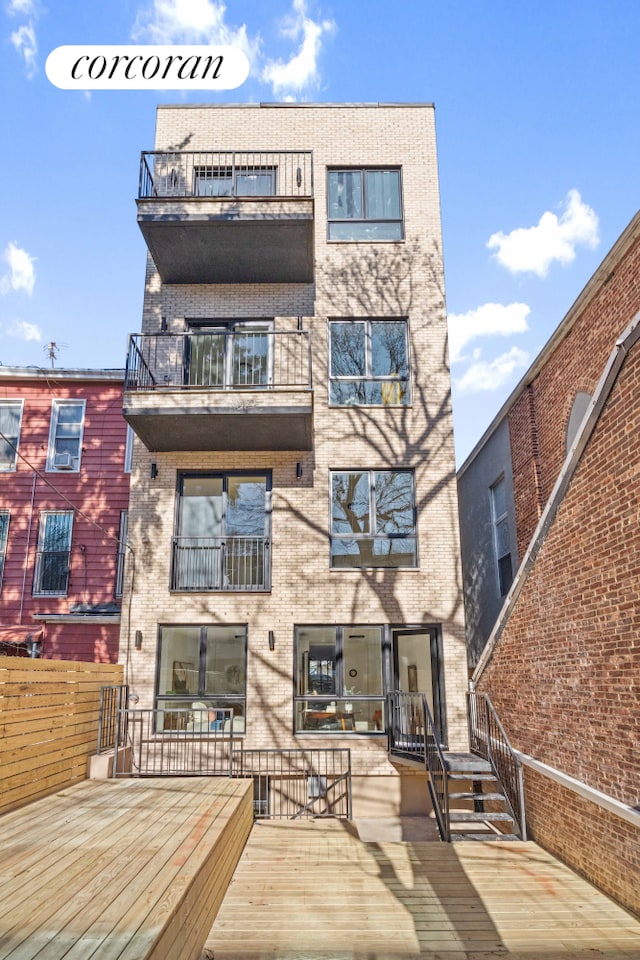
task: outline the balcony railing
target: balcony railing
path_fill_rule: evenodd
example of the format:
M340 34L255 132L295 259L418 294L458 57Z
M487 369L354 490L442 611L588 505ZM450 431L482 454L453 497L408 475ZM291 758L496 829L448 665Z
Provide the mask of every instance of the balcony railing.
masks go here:
M244 151L144 151L141 156L139 188L139 199L168 198L245 198L313 198L313 168L311 151Z
M175 537L172 541L171 589L175 591L192 591L196 592L215 591L265 591L270 589L270 540L264 537L185 538Z
M177 334L135 334L130 336L124 391L150 391L163 388L227 390L310 389L312 384L311 369L311 348L309 331L252 331L244 329L212 334L189 333Z

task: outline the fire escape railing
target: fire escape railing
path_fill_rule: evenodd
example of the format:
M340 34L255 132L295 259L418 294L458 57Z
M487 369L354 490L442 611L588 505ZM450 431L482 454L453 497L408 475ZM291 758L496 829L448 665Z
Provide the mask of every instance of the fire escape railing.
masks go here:
M511 745L488 694L471 691L468 695L468 713L470 750L489 762L501 786L519 831L522 840L527 840L522 765Z

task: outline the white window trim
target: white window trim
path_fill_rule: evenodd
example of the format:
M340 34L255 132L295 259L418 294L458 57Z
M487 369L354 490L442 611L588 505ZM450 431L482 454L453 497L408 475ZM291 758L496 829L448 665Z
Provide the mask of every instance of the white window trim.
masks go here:
M16 450L14 454L13 466L4 469L0 464L0 473L6 473L15 472L17 468L18 452L20 443L24 406L24 399L17 399L5 398L0 401L0 406L7 405L11 405L20 404L20 421L15 446L16 446Z
M130 424L127 424L127 429L125 445L124 465L123 470L124 473L132 473L132 464L133 448L134 432Z
M62 398L52 400L51 416L48 449L46 471L60 473L79 473L81 468L82 450L86 411L86 400L74 398ZM79 453L77 458L77 464L69 468L62 468L54 465L55 455L55 441L58 422L58 410L61 405L79 404L82 405L82 416L80 433L79 438Z
M71 554L73 542L73 536L75 516L74 511L70 510L45 510L40 513L40 519L37 544L36 563L32 593L33 596L55 596L64 597L68 596L68 590L71 573ZM67 588L63 591L42 591L41 579L40 556L45 553L43 547L46 535L47 516L66 515L71 517L69 536Z

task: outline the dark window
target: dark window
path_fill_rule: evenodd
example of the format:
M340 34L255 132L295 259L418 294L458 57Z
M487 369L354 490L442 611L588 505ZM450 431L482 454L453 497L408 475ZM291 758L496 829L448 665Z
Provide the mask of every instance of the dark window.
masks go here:
M166 625L160 627L157 690L158 708L187 711L179 714L193 732L211 732L223 727L223 718L217 711L232 709L234 717L234 732L243 732L246 700L246 666L247 628L242 625Z
M494 534L494 545L496 561L499 596L503 597L508 593L513 579L513 575L510 544L510 533L507 509L507 493L505 480L502 476L491 488L492 515Z
M400 169L334 169L328 171L328 240L356 241L403 240L403 225Z
M231 196L244 197L257 197L274 196L276 192L276 172L274 168L264 167L199 166L194 168L194 192L196 196L221 197Z
M407 331L407 320L368 319L364 320L336 320L329 323L330 341L330 403L337 405L373 404L378 405L402 405L410 403Z
M272 381L272 364L271 349L273 337L272 322L268 320L256 321L237 321L200 323L193 326L194 332L186 338L186 381L191 386L205 386L211 388L256 388L269 386Z
M185 474L180 477L177 516L177 534L173 541L171 589L183 591L264 591L270 589L270 497L271 479L269 474L234 474Z
M115 597L122 597L123 593L126 552L127 548L128 524L128 511L123 509L120 513L120 521L116 560L116 570Z
M296 732L316 731L327 732L372 732L383 730L384 700L383 673L383 630L381 626L301 626L296 628L296 667L295 726Z
M41 516L33 589L34 595L43 595L66 596L68 589L70 566L70 556L73 516L73 512L45 512Z
M417 551L414 480L412 471L368 471L335 471L331 476L331 566L335 568L376 567L417 567Z
M20 432L22 412L22 401L5 401L0 404L0 471L5 472L14 471L16 468L17 454Z

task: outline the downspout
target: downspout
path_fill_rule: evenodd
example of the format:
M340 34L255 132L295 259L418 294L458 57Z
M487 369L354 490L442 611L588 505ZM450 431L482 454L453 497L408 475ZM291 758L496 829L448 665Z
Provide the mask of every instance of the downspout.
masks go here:
M25 591L30 547L30 540L35 496L35 491L37 480L37 474L34 470L33 478L29 517L27 531L27 539L24 563L19 616L19 624L22 624Z

